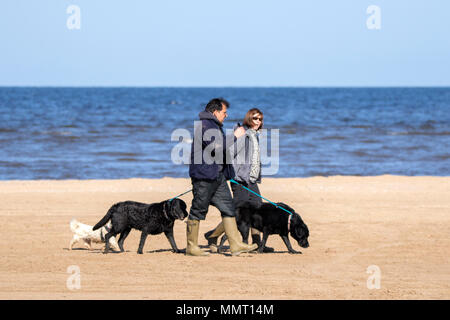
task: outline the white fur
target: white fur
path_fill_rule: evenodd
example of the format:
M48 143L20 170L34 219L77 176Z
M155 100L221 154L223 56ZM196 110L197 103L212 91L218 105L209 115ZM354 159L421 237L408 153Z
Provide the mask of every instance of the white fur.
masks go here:
M91 251L91 243L106 243L101 237L101 233L103 233L103 238L108 232L104 226L94 231L92 226L84 224L79 222L75 219L70 220L70 229L74 234L69 246L69 249L72 250L74 244L80 241L83 241L85 246ZM120 251L119 247L114 236L109 239L109 241L111 248L117 251ZM109 228L111 227L111 222L108 222L106 226Z

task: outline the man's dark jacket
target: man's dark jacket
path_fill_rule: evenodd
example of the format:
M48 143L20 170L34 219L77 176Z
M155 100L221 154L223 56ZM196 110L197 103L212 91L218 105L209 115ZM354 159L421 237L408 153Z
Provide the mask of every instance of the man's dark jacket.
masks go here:
M194 140L191 149L191 161L189 169L189 174L191 178L203 180L214 180L218 178L219 174L219 170L223 168L224 177L228 180L234 177L234 171L231 162L228 164L226 163L227 155L227 148L236 140L234 135L225 140L225 135L223 130L223 126L212 113L205 111L199 112L199 118L201 121L201 128L199 126L194 129ZM208 145L212 144L223 152L223 164L211 163L213 164L207 164L203 156L203 152ZM210 141L203 141L204 133L210 129L218 130L221 134L216 140L214 135ZM195 156L194 151L201 152L201 163L198 164L194 164L194 158ZM197 150L194 150L197 141L198 145ZM211 155L214 156L214 151ZM201 142L201 148L199 147ZM200 128L201 130L201 136L200 133Z

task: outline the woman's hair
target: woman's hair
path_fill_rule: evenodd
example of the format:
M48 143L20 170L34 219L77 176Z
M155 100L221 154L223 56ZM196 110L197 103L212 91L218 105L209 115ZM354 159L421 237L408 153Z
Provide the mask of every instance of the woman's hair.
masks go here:
M262 128L263 128L263 119L264 117L262 112L257 108L251 108L246 114L244 118L243 124L250 128L253 127L254 124L253 119L252 119L255 114L259 114L262 119L261 122L261 124L258 130Z

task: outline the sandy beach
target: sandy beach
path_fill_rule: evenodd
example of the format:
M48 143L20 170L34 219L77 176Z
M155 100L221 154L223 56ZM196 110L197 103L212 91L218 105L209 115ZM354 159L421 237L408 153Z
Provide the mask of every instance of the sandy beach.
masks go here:
M275 248L274 254L245 254L238 257L215 253L208 257L189 257L171 252L169 243L164 235L148 236L143 255L136 254L140 232L133 230L125 243L126 253L103 255L99 243L90 251L79 244L70 252L68 246L72 236L68 222L73 218L90 225L95 224L116 201L133 200L149 203L162 201L190 189L190 180L169 178L160 179L27 181L0 181L2 225L0 255L0 299L450 299L450 177L408 177L387 175L374 177L349 177L345 176L277 179L265 178L260 188L263 195L273 201L282 201L294 208L308 225L310 232L310 248L302 249L292 240L293 248L303 251L301 255L290 255L279 236L270 236L267 244ZM199 244L206 245L203 234L220 222L219 212L211 206L207 218L200 226ZM69 266L78 266L80 271L80 289L70 290L67 285ZM380 289L368 289L368 266L377 266L380 271ZM175 225L175 239L179 248L186 248L185 222L177 221ZM188 194L182 197L190 207L192 195Z

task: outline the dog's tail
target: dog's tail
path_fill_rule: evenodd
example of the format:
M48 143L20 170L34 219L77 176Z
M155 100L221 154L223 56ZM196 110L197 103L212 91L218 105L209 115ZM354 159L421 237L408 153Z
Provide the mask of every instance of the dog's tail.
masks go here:
M78 222L74 217L70 222L70 229L72 232L76 232L75 231L78 227Z
M107 213L93 228L94 231L104 226L111 218L112 213L116 210L116 206L114 206L110 208Z

